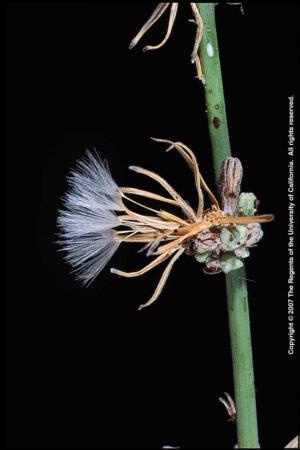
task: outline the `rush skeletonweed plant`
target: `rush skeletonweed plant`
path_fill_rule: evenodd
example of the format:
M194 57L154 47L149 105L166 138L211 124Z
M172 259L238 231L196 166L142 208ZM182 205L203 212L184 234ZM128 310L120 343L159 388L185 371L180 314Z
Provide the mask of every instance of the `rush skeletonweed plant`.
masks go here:
M255 215L255 198L253 194L239 194L242 171L240 162L235 158L230 158L224 161L221 183L221 209L217 199L205 182L200 172L194 153L183 143L160 139L153 140L169 144L168 150L175 149L183 158L193 173L197 196L198 207L194 210L167 181L154 172L135 166L128 167L132 170L156 181L168 193L166 197L144 190L128 187L118 187L112 177L106 162L101 160L97 152L87 152L86 156L78 161L77 168L71 172L68 178L70 189L63 198L64 208L59 211L58 224L60 231L59 242L66 253L65 259L73 268L78 278L85 284L92 282L111 258L121 243L140 243L147 256L155 257L151 262L136 272L126 272L112 268L110 272L126 277L136 277L144 274L165 261L169 261L151 298L144 304L140 305L139 309L149 306L158 298L177 259L184 253L195 256L198 262L202 263L206 273L228 272L243 266L242 259L248 256L250 247L254 247L262 235L260 223L272 221L273 215ZM163 209L154 209L133 199L132 196L156 201L164 205ZM139 213L129 208L128 204L133 204L148 211L147 215ZM210 208L204 209L204 191L210 200ZM177 209L178 213L167 211L167 205Z

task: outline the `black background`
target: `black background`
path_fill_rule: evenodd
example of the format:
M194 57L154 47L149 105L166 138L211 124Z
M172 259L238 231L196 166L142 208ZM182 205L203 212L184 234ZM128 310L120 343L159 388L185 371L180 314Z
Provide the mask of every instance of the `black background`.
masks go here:
M164 153L164 146L151 142L150 136L182 141L195 150L204 177L214 186L212 165L202 85L195 77L195 67L189 62L195 30L188 5L181 5L172 35L166 46L157 52L142 53L143 45L158 42L165 31L166 16L151 30L136 49L129 51L127 45L153 10L152 4L11 2L6 6L6 224L6 346L5 413L6 445L10 448L159 448L166 444L189 448L232 448L236 442L235 430L218 398L225 390L233 395L230 349L223 275L205 276L193 258L184 256L178 261L158 303L138 313L137 306L149 298L161 273L161 267L137 279L123 279L109 274L110 266L132 271L145 264L144 254L136 254L136 245L123 245L91 287L83 288L73 278L55 245L56 217L66 185L66 175L86 148L96 148L108 159L113 176L119 185L153 188L153 184L127 170L128 165L134 164L154 170L169 180L186 199L194 200L192 176L176 153ZM276 221L264 226L265 237L247 263L251 312L260 440L263 448L282 447L296 435L296 382L295 357L288 356L287 319L287 148L288 96L296 92L297 69L296 65L298 10L296 4L246 4L244 17L237 6L217 5L217 20L230 134L233 154L242 160L244 169L243 191L254 191L261 201L260 213L275 213Z

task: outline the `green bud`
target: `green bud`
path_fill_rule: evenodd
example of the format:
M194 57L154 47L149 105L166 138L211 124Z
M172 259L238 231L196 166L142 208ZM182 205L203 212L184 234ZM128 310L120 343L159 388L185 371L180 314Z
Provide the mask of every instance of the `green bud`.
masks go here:
M200 252L195 255L196 260L200 263L204 263L210 254L212 252L206 251L205 251L200 253Z
M257 198L256 197L253 193L241 193L238 200L237 211L238 215L243 216L251 216L255 215L256 210L256 206L255 208Z
M225 251L231 251L246 243L248 232L246 226L242 225L235 225L235 226L231 228L225 227L222 228L220 235L220 239L222 246Z
M227 253L223 255L220 260L220 265L222 268L223 272L228 273L234 270L236 270L242 267L244 265L243 264L242 260L231 253Z

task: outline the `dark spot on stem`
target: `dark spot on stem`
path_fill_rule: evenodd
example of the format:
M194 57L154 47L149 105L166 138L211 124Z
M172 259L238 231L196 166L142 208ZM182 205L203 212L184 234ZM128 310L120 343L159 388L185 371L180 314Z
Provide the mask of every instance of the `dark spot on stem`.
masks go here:
M221 121L218 117L214 117L212 122L214 127L217 129L218 129L221 123Z
M219 110L220 107L219 104L216 104L215 107L216 110Z

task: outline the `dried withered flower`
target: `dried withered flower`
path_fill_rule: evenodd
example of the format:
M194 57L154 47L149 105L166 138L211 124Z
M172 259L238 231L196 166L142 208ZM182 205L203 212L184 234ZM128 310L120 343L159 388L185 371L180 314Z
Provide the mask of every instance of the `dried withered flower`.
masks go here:
M219 183L219 187L221 202L221 207L224 212L229 215L234 215L236 211L239 198L241 184L243 173L242 165L238 158L230 157L226 157L222 163Z
M198 201L195 211L166 180L154 172L135 166L129 168L156 181L168 193L166 197L144 190L128 187L118 187L112 177L106 162L101 160L96 152L88 152L77 164L77 168L72 170L68 178L70 189L63 198L64 209L60 210L58 218L59 242L66 253L66 260L74 269L79 279L85 284L91 283L108 262L121 243L143 243L143 250L147 250L147 256L156 256L153 260L139 271L127 272L111 268L111 272L125 277L136 277L144 274L165 261L169 261L152 296L140 309L153 303L159 296L176 261L184 252L196 255L199 262L204 262L207 273L215 273L221 270L227 271L224 259L226 252L226 240L230 239L230 234L243 234L241 227L245 229L246 236L235 246L230 247L231 253L242 246L248 247L255 244L259 238L259 224L273 220L273 215L239 215L231 216L222 211L216 198L205 182L200 172L194 153L185 144L162 139L154 139L154 141L169 144L167 151L174 149L181 155L193 173ZM133 199L132 196L155 200L165 205L171 205L180 211L176 214L169 212L165 209L154 209ZM148 214L141 214L130 209L127 203L132 203L148 211ZM204 190L210 199L210 208L204 209Z
M130 50L131 49L136 46L140 40L144 35L158 20L169 8L170 12L167 30L164 38L159 44L155 45L148 45L143 48L143 51L154 50L161 48L165 44L169 38L171 34L173 28L177 13L179 3L159 3L149 18L131 42L129 46ZM191 58L192 64L196 60L197 56L198 49L202 38L204 28L202 19L199 11L197 7L196 3L188 3L191 7L195 22L197 27L195 40Z
M221 397L220 396L219 401L224 405L229 417L228 421L235 422L236 420L236 410L234 401L230 395L226 392L224 392L226 398Z

